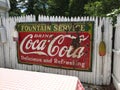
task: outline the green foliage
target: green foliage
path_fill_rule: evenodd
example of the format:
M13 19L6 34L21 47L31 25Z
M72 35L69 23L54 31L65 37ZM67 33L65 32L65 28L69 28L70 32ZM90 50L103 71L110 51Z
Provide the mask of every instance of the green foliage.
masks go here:
M103 4L103 8L104 8L103 12L108 16L112 18L112 21L113 27L116 23L117 19L117 15L120 14L120 0L113 0L115 1L111 0L106 0L101 4ZM108 12L107 13L107 11L108 11Z
M46 9L45 4L46 6L46 0L28 0L28 2L26 2L25 7L26 8L25 13L29 15L30 14L37 15L41 14L46 15Z
M94 2L93 2L86 4L84 8L85 10L85 14L95 16L102 16L103 15L102 8L103 10L102 3L101 1L96 1Z
M38 17L38 15L43 15L60 16L71 16L69 17L74 16L72 17L77 16L89 15L92 16L106 16L106 14L110 13L119 8L120 8L120 0L10 0L11 8L10 12L9 10L10 16L16 16L24 14L25 15L29 15L31 14L36 15L37 19ZM22 14L20 9L24 10L24 11ZM109 15L112 17L114 17L115 13L114 15ZM118 11L117 13L119 13Z
M113 26L117 23L117 15L120 14L120 8L116 9L115 8L112 12L107 14L107 16L112 18L112 22Z
M104 0L102 1L103 13L106 14L111 12L115 9L118 9L120 6L120 0Z
M17 16L21 15L21 12L19 8L17 7L18 3L16 0L10 0L10 4L11 8L9 12L9 15L12 16Z
M69 16L81 16L85 15L84 12L84 5L88 3L88 0L70 0L69 9Z
M69 0L48 0L48 15L62 16L67 16L68 14Z
M92 1L85 5L84 10L85 8L85 12L87 15L100 16L107 16L105 15L109 13L112 12L112 10L113 10L120 7L120 1L118 0L99 0L95 1Z
M64 16L83 16L84 14L84 6L87 2L88 4L88 0L48 0L48 7L49 5L48 9L48 13L49 15Z
M36 16L36 20L38 20L38 15L47 15L47 12L46 8L47 4L47 0L19 0L20 6L21 9L25 9L24 10L23 14L27 15L31 15L31 14Z

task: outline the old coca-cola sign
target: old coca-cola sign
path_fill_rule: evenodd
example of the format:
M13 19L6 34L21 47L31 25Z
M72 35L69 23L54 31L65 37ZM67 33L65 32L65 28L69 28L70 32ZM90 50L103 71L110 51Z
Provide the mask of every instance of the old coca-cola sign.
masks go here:
M18 44L18 58L20 63L33 64L37 64L47 66L63 68L79 70L91 70L92 57L92 53L93 33L94 22L34 22L30 23L17 23L16 27L18 32L19 37Z

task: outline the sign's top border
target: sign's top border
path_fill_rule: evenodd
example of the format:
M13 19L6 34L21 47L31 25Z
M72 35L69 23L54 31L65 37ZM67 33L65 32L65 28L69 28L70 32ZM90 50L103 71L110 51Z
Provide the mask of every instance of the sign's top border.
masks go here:
M41 32L48 31L46 32L53 31L53 32L60 31L58 32L65 31L71 31L69 32L73 31L77 31L75 32L80 31L85 31L86 32L93 29L92 26L93 28L94 22L95 21L72 21L68 22L18 22L16 25L17 32L18 31L26 32L30 31L34 32L38 31L36 32L41 31Z

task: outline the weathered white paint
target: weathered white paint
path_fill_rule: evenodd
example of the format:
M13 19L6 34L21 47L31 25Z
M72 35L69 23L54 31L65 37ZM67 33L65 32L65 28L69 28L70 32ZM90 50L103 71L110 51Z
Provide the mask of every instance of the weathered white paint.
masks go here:
M8 11L10 8L10 4L9 0L0 0L0 10Z
M64 22L75 21L93 21L95 22L94 27L94 36L93 49L92 68L92 72L79 71L62 69L52 68L42 66L38 65L30 65L22 64L18 63L17 54L17 49L16 51L17 45L17 43L13 41L13 33L15 29L16 22L31 22L35 21L35 17L31 15L32 16L25 16L17 17L5 18L3 19L3 23L6 28L7 32L7 43L3 45L2 43L0 46L0 67L10 68L24 70L37 71L51 73L61 74L65 75L78 76L82 83L83 82L90 83L98 85L107 85L110 83L111 77L111 61L112 43L112 29L111 20L108 18L89 17L78 17L72 18L62 17L58 17L50 16L52 17L44 16L39 16L39 21L42 22L55 22L60 21ZM98 49L99 51L99 44L101 40L101 27L104 23L105 30L104 35L104 40L106 44L107 49L107 53L106 54L104 57L99 56ZM102 63L103 61L103 65Z
M9 0L0 0L0 17L8 17L8 12L10 9L10 4Z
M114 59L113 68L113 73L112 78L113 76L113 82L117 90L120 90L120 15L118 15L117 18L117 22L116 26L115 37L114 46L115 46L113 51L114 53L114 58L113 61Z

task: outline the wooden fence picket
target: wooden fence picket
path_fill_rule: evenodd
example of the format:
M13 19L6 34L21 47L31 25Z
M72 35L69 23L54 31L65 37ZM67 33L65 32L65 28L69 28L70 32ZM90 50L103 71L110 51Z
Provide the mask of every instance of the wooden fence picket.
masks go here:
M115 32L114 46L113 53L114 51L113 64L113 73L112 74L113 82L116 88L116 90L120 90L120 13L117 17L117 22L115 26L115 28L116 28L114 32ZM110 55L110 52L109 53Z

